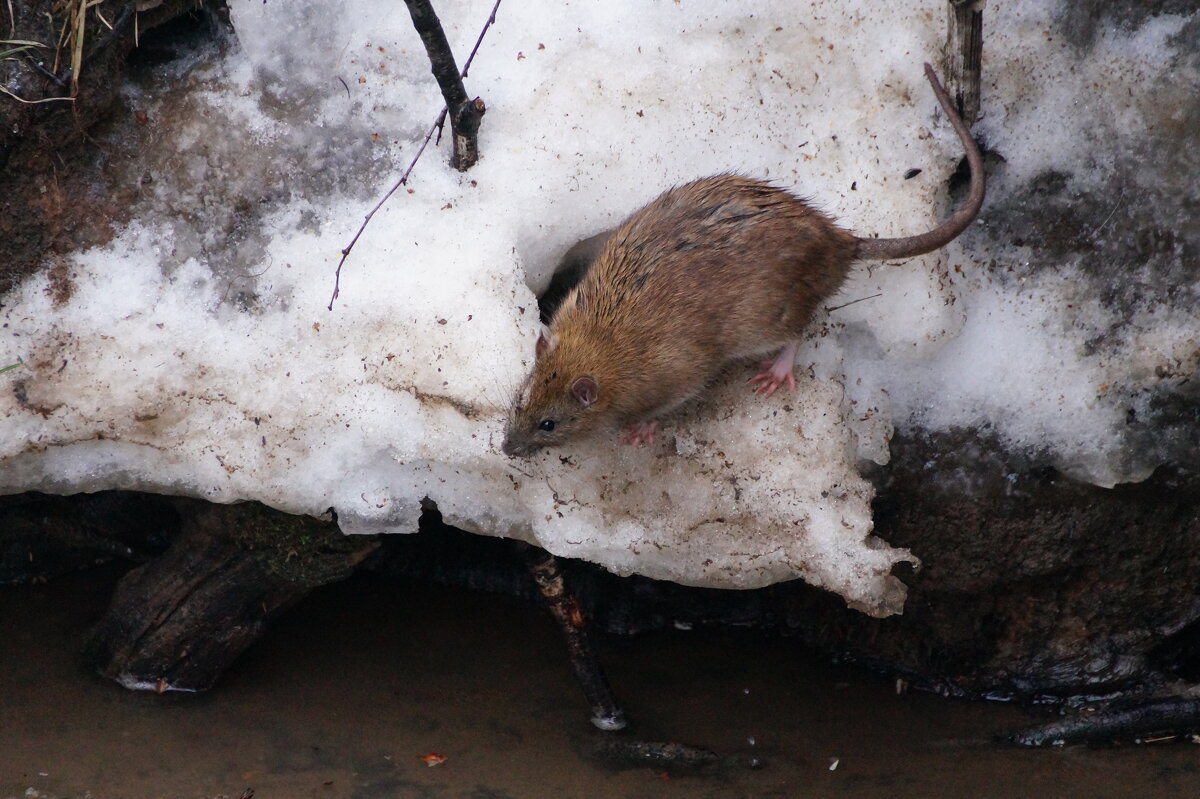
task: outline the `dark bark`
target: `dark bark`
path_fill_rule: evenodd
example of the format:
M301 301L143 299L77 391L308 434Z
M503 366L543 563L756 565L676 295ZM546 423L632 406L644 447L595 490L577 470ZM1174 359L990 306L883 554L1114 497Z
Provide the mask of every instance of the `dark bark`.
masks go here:
M755 768L758 764L753 758L732 756L723 757L710 750L674 742L650 741L607 735L596 735L584 749L588 755L612 767L654 768L692 771L715 765Z
M379 546L377 537L344 537L334 523L283 514L252 503L233 506L201 505L185 522L181 533L163 555L127 574L120 582L110 607L90 634L84 657L103 675L131 689L201 691L210 688L230 664L281 614L315 587L347 577L362 560Z
M44 580L109 561L144 562L164 551L179 528L180 519L176 503L169 498L110 491L83 495L70 499L34 493L0 497L0 585Z
M1141 742L1147 739L1166 740L1193 735L1200 731L1200 699L1175 697L1099 709L1095 711L1082 711L1068 718L1024 729L1007 737L1007 742L1028 746L1076 744L1103 744Z
M985 0L950 0L948 37L945 49L945 74L947 91L954 100L962 118L969 127L978 119L980 110L980 94L983 39L983 9Z
M479 156L478 147L478 131L486 107L480 98L468 99L461 75L439 19L428 0L405 0L415 27L422 40L431 63L431 69L445 100L452 131L453 149L451 164L460 171L466 171L477 162Z

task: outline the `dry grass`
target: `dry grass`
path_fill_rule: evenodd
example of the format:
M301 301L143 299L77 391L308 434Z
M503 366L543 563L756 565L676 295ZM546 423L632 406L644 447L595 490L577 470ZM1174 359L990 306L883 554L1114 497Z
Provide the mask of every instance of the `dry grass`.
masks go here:
M0 50L0 59L13 59L23 53L30 52L37 49L51 49L46 45L35 41L9 38L11 39L0 39L0 48L8 48ZM34 104L59 101L72 101L70 97L45 98L36 100L28 100L20 97L0 85L0 92L19 102L26 104Z
M62 16L63 21L56 53L54 71L58 72L64 50L70 55L70 98L77 97L79 79L82 71L84 46L86 38L87 9L100 6L106 0L66 0L54 7L54 17ZM95 14L106 26L110 27L101 14L98 7Z
M78 96L79 82L83 69L84 51L87 38L87 23L90 9L94 13L96 20L106 28L112 30L113 26L104 16L100 8L107 0L61 0L52 6L50 14L52 21L62 20L49 74L57 76L65 61L69 61L69 91L66 97L52 97L33 100L23 99L0 85L0 92L21 103L32 104L51 102L72 102ZM0 54L0 58L11 58L36 50L50 50L50 46L35 41L11 38L0 41ZM15 35L15 27L9 35ZM12 14L10 1L10 19Z

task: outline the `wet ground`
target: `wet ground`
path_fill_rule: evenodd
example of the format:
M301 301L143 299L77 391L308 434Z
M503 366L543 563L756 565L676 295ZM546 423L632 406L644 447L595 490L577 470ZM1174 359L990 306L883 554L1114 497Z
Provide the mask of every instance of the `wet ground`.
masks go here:
M602 763L591 752L596 738L555 630L544 613L514 600L361 576L315 593L250 650L214 691L206 695L136 695L91 675L78 660L81 635L102 611L117 572L100 570L38 586L0 587L0 799L169 798L488 799L818 797L1185 797L1200 791L1200 748L1192 744L1022 750L962 743L1027 723L1037 716L1013 705L963 702L920 693L897 694L893 680L852 667L824 664L795 643L739 632L695 631L598 640L614 688L642 738L683 741L726 755L724 762L696 772ZM446 758L434 767L421 760L432 753Z

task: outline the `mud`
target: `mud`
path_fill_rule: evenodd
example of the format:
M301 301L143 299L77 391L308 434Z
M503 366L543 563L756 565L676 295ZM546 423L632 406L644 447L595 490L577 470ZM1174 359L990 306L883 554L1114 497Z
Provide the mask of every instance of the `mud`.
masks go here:
M195 50L203 42L220 41L225 7L221 1L198 5L187 0L169 0L148 4L145 12L135 12L132 2L105 0L89 5L80 70L72 74L70 53L59 36L65 25L69 4L47 0L18 0L0 7L0 19L11 38L43 44L0 62L0 81L25 102L0 95L0 237L5 243L5 257L0 263L0 296L26 276L44 268L59 269L54 298L61 303L70 297L69 271L59 256L108 242L115 226L130 220L130 209L140 187L119 179L123 165L135 160L147 121L143 113L121 100L120 92L128 75L136 76L156 60ZM133 54L136 34L141 47Z
M198 799L281 796L362 799L385 796L478 799L818 797L977 796L1173 797L1191 795L1200 777L1193 744L1023 750L968 743L1047 715L998 703L967 703L915 691L897 695L895 682L850 666L828 666L795 642L767 639L753 632L669 631L623 638L598 637L613 684L643 739L684 743L716 752L723 760L697 771L598 761L592 727L553 626L546 614L511 599L364 576L319 590L294 610L236 666L218 691L202 695L133 695L84 671L78 659L79 642L121 571L110 567L43 585L0 587L0 714L0 797L53 799L146 796Z

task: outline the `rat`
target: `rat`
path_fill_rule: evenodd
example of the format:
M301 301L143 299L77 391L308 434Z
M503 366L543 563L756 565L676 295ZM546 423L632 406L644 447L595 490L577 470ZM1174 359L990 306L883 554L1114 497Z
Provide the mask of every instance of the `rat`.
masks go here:
M784 385L795 390L794 360L804 332L818 306L840 288L855 261L909 258L936 250L955 239L975 218L984 200L985 182L981 153L929 63L924 71L942 108L962 143L971 174L969 196L951 216L929 232L902 238L859 238L791 193L763 181L734 174L710 176L668 190L629 217L610 234L578 284L565 295L536 342L535 363L510 411L502 451L510 457L527 457L538 450L582 439L599 431L626 428L625 443L653 443L659 417L696 397L732 362L779 352L748 380L766 397Z

